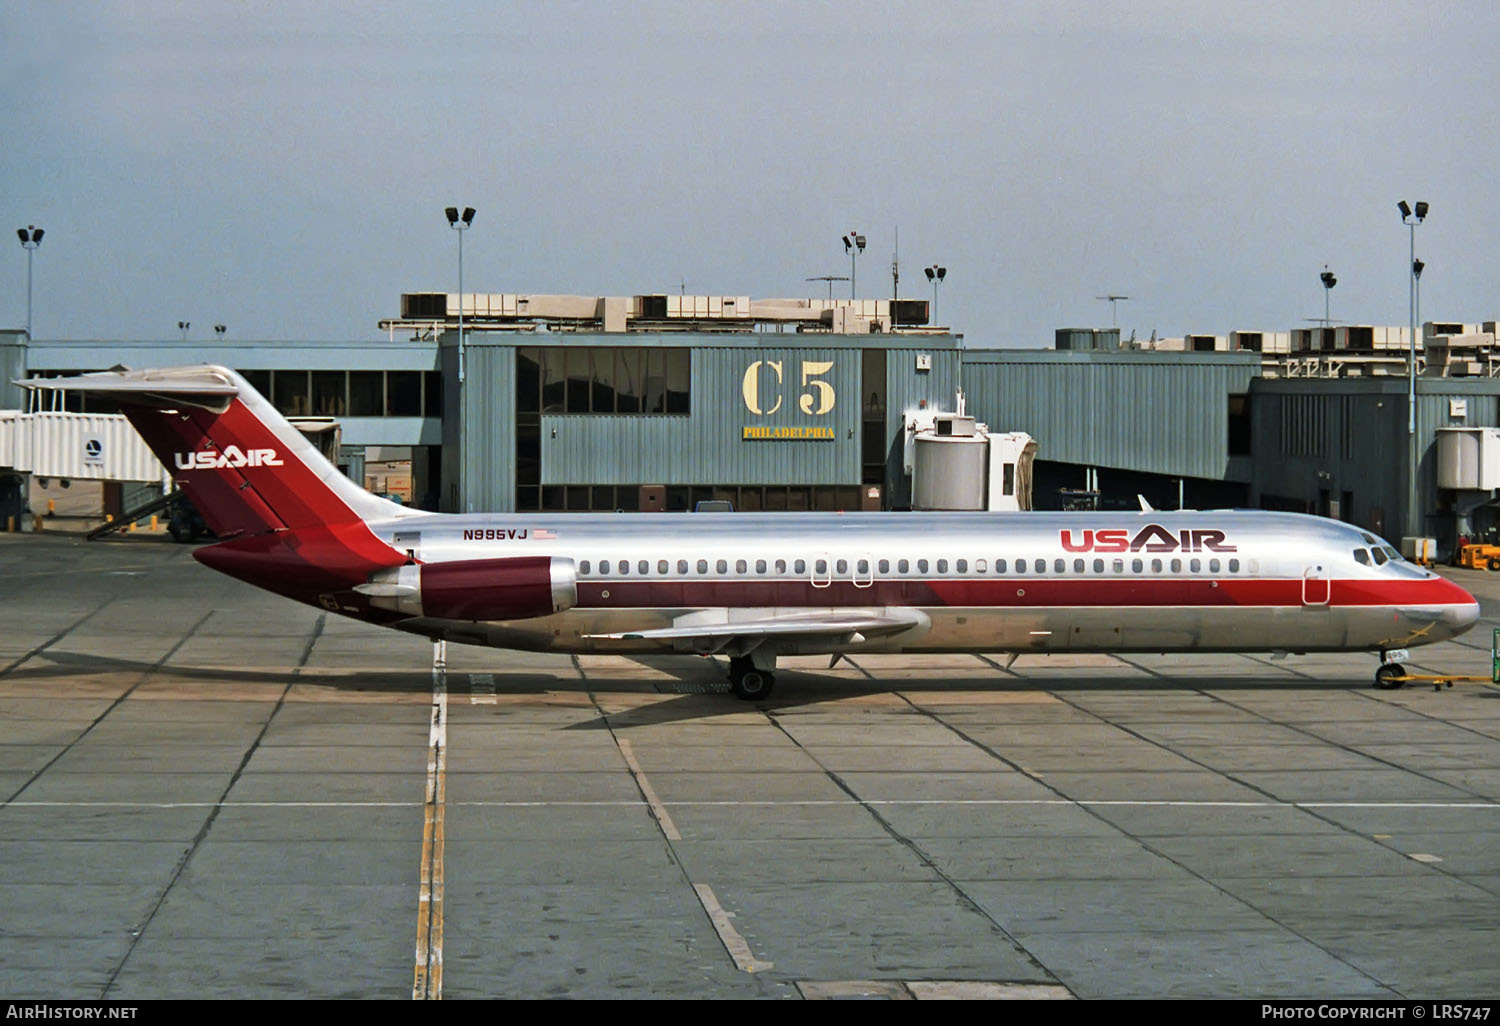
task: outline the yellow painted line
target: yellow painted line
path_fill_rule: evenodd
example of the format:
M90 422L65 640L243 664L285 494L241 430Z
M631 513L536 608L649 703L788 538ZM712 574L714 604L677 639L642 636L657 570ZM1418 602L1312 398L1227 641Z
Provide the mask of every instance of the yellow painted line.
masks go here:
M428 772L424 806L424 824L420 876L418 920L415 954L413 1000L440 1000L442 995L444 864L445 833L447 692L445 669L435 661L432 715L429 740Z
M644 796L653 815L657 820L663 833L669 841L681 841L682 837L663 804L658 797L635 758L631 744L627 739L617 738L617 744L631 772Z
M711 887L705 884L694 884L694 889L722 942L739 969L749 974L774 968L774 963L755 958L746 941L733 927L730 914L723 909Z

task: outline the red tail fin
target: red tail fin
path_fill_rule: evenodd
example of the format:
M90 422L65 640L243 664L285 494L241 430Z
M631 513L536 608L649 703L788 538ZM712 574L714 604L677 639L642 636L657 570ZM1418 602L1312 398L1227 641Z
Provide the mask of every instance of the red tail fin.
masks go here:
M347 479L238 374L221 367L206 366L131 372L109 372L27 384L97 394L121 403L129 419L219 538L355 523L371 517L400 516L405 510L363 491Z

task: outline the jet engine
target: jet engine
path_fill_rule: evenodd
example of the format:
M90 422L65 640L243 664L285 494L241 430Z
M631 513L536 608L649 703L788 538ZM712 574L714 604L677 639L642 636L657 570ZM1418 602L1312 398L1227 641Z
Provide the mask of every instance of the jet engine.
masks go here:
M378 571L354 590L368 597L372 606L416 616L473 621L492 621L530 618L570 609L577 603L577 575L573 559L535 556L403 565Z

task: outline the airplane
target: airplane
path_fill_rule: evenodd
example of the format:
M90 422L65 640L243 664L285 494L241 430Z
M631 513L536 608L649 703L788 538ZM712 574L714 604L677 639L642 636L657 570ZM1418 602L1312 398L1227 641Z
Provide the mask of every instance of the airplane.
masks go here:
M451 514L424 512L374 496L348 479L238 373L204 365L19 381L28 388L86 393L117 402L220 540L194 550L198 562L256 586L321 609L440 641L557 653L690 653L727 656L730 690L746 701L769 698L779 657L863 653L1037 653L1369 651L1380 655L1376 687L1400 687L1404 649L1458 636L1478 620L1479 603L1463 588L1402 558L1388 543L1354 525L1308 515L1260 511L1177 511L972 513Z

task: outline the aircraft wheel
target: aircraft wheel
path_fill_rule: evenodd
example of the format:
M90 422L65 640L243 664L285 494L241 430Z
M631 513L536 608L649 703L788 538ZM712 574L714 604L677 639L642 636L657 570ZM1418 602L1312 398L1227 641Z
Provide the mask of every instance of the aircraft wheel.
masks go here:
M1405 682L1400 679L1406 675L1406 669L1401 664L1384 664L1377 669L1374 684L1377 689L1388 690L1402 688Z
M731 688L735 695L743 700L754 701L768 698L774 686L774 675L767 671L756 669L752 666L734 673L731 678Z

